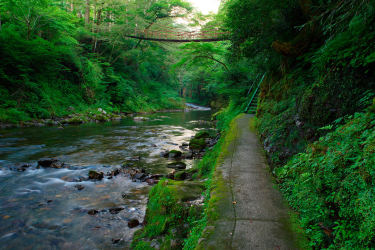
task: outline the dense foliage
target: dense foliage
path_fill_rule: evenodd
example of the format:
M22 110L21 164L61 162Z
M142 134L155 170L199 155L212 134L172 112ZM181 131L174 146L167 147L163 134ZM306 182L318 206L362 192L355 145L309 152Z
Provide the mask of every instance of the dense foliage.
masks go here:
M373 219L375 214L372 210L374 185L371 170L374 164L372 153L375 143L373 139L374 125L373 108L369 108L375 95L375 46L375 2L359 0L331 1L317 1L233 0L226 0L222 5L220 12L213 22L220 24L223 30L231 31L231 43L227 44L226 51L220 51L223 47L218 44L207 46L188 45L184 46L185 58L180 62L191 65L190 71L208 75L204 89L213 99L232 106L234 110L243 111L248 99L247 95L249 87L260 79L260 75L267 74L262 82L257 114L257 126L273 172L278 179L286 198L299 216L313 247L321 248L374 248ZM214 68L201 67L205 62ZM190 84L198 81L187 79Z
M170 24L169 19L192 10L187 3L178 0L146 1L115 0L111 1L90 1L22 0L5 0L0 2L0 91L1 95L0 106L0 121L18 121L33 118L46 118L65 115L73 111L80 112L100 107L108 111L126 112L143 111L165 108L179 107L180 103L178 96L178 84L173 75L167 70L173 62L168 49L160 45L126 38L126 34L137 27L141 29L161 23ZM175 8L181 11L174 15Z
M274 1L233 0L226 3L227 20L226 25L233 31L231 60L235 61L239 58L249 58L250 66L255 72L266 72L267 76L262 84L257 114L259 131L272 168L290 205L298 212L312 246L320 248L361 248L374 247L374 236L372 226L374 213L371 208L373 201L372 193L374 186L371 173L373 165L373 157L371 153L375 144L373 140L374 124L373 108L367 109L372 103L375 92L374 57L375 49L374 45L375 3L371 1L289 1L285 3ZM248 23L241 20L248 20L253 24L248 27Z
M136 29L146 30L159 25L172 27L171 18L187 15L192 9L186 2L178 0L84 0L61 1L53 0L1 0L0 5L0 121L16 121L66 115L72 112L83 112L100 107L113 112L130 112L177 107L181 102L179 96L217 108L228 107L217 113L219 130L224 133L233 117L245 110L253 85L262 82L257 112L257 127L272 169L289 203L299 216L314 248L375 248L373 200L374 133L375 59L375 0L290 0L286 1L268 0L224 0L218 14L207 18L197 15L194 20L204 30L216 29L230 32L229 40L215 43L190 43L179 46L128 39L125 35ZM173 186L164 181L152 190L150 206L162 223L158 224L152 217L143 236L152 238L160 234L172 235L171 228L166 225L187 222L189 212L176 208ZM194 248L204 227L207 214L193 215L190 236L185 242L186 249ZM210 177L218 158L221 143L196 166L202 178ZM184 229L183 234L188 237L189 231ZM172 207L171 211L163 211L167 207ZM205 203L209 202L209 190Z
M335 130L322 137L316 142L308 146L307 151L296 156L286 165L277 169L276 173L280 180L282 189L285 193L290 205L300 212L301 220L309 236L315 245L327 247L331 245L337 248L367 248L372 246L375 237L374 222L375 215L372 209L374 205L375 130L375 116L373 112L367 113L357 113L352 117L347 117L343 125L339 125Z

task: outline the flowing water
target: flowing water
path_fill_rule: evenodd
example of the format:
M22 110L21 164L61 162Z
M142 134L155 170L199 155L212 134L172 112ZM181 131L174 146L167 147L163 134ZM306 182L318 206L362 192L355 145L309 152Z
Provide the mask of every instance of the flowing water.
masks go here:
M100 181L76 181L82 177L87 177L89 170L101 171L105 173L121 166L126 161L140 157L140 165L149 172L166 174L172 170L165 167L169 161L159 155L165 150L178 149L183 142L188 142L191 136L201 129L210 127L207 122L210 118L210 111L192 111L177 113L161 113L143 116L149 119L138 122L131 118L116 122L101 124L90 124L78 126L69 126L63 129L55 127L0 130L0 249L99 249L128 248L134 232L141 227L131 229L127 226L130 219L143 220L149 187L145 182L133 182L126 174L121 174L111 179L107 177ZM44 168L36 168L37 160L43 157L55 157L73 167L60 169ZM10 170L21 163L32 163L31 167L22 172ZM100 212L94 215L87 214L92 209ZM185 162L190 168L194 162L190 160ZM84 189L78 190L76 184L81 185ZM121 208L121 211L109 210L114 208Z

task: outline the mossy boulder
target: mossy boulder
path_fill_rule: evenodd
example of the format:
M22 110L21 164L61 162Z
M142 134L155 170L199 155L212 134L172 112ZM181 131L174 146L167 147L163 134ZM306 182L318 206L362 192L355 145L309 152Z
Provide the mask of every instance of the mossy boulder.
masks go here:
M174 180L176 180L180 181L184 180L188 177L188 173L185 171L179 171L175 173L174 176Z
M212 130L202 130L204 131L200 131L190 140L189 147L192 150L197 150L201 151L207 147L207 142L211 140L209 139L215 137L215 132Z
M182 156L182 152L177 150L171 150L168 155L169 158L180 158Z
M206 131L201 131L197 133L194 137L196 139L200 139L204 138L202 139L208 138L210 137L210 133L209 132L205 130Z
M133 240L132 247L134 249L149 249L141 247L149 246L153 239L157 238L160 239L161 246L167 246L171 238L182 244L185 237L189 234L190 228L189 226L184 226L187 224L186 220L189 216L192 209L186 202L195 200L201 197L201 195L204 190L204 184L200 182L185 181L187 182L168 180L164 179L151 189L145 219L145 227L136 233Z
M193 138L190 140L189 147L192 150L197 150L201 151L202 150L206 147L207 143L206 144L206 139L204 138L196 139L198 138Z

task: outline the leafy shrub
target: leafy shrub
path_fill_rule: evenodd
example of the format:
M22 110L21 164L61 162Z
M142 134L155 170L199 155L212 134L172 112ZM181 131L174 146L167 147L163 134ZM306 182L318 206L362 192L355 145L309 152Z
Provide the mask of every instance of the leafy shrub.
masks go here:
M308 146L306 152L294 156L285 167L277 168L275 172L281 183L281 188L291 206L300 213L301 221L311 239L311 244L316 247L351 248L374 248L375 232L374 192L375 178L375 113L357 113L343 125L339 126L336 130L322 137L316 142Z

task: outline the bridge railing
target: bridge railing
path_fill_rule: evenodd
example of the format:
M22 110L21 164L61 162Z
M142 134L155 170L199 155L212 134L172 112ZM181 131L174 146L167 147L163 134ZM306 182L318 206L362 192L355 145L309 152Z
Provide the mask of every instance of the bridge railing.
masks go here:
M160 30L135 30L134 34L131 35L133 36L142 38L155 39L163 39L184 40L205 39L212 39L223 38L229 36L229 32L211 31L188 32L177 32Z

